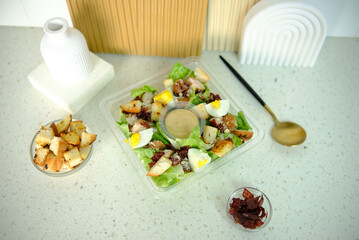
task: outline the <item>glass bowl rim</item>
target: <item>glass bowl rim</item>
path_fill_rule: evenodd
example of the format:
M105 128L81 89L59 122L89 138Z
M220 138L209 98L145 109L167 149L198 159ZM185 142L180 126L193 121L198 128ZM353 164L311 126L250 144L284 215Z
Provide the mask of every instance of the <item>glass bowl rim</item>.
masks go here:
M76 167L74 169L63 172L57 172L45 171L39 166L34 162L34 158L36 151L35 146L35 139L38 134L40 130L37 130L32 139L29 150L30 158L31 162L36 169L46 175L54 177L61 177L70 175L78 171L85 166L91 157L94 150L93 151L94 146L93 148L94 143L90 144L91 148L89 153L87 157ZM48 127L49 126L53 123L57 123L63 120L64 119L56 119L58 120L51 121L42 126ZM86 127L86 131L90 133L92 132L84 122L83 123ZM73 119L70 121L77 121L80 119Z

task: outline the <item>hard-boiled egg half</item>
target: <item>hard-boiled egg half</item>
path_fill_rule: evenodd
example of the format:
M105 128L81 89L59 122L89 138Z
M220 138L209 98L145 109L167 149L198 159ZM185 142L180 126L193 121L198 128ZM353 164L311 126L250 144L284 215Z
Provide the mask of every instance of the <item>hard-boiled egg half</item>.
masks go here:
M193 171L195 171L195 172L199 170L211 162L211 157L205 152L195 148L190 148L188 151L188 157L190 165Z
M212 102L205 105L205 108L209 115L216 117L221 117L227 114L229 110L230 105L228 100L216 100Z
M154 131L153 132L153 128L149 128L141 131L137 133L134 133L130 138L130 144L133 149L136 148L142 147L149 143L150 142Z
M171 90L167 89L168 90L165 90L158 94L154 97L154 102L158 102L163 104L166 105L174 103L174 99L173 94Z

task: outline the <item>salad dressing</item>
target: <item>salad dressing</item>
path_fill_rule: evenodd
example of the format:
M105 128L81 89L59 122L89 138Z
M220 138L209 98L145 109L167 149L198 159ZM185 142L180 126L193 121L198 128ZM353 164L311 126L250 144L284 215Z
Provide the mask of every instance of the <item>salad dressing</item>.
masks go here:
M183 109L176 109L168 114L165 120L165 126L168 132L173 136L177 138L185 138L189 137L194 127L199 125L199 122L197 117L194 113L189 110Z

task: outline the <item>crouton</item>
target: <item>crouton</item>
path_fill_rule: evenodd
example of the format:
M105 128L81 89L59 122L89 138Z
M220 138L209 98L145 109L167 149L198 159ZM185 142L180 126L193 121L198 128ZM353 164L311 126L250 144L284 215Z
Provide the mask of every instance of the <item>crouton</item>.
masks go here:
M64 151L65 164L71 169L72 169L79 165L83 160L81 157L80 153L77 147L75 147L69 151L65 152Z
M171 78L169 79L165 79L164 82L164 88L169 89L171 89L174 83L173 79Z
M76 147L77 147L77 146L69 144L67 146L67 150L65 151L68 151Z
M229 113L222 117L223 124L224 123L228 129L236 129L238 125L236 120L235 116Z
M235 129L230 131L238 137L245 141L246 141L252 138L253 134L253 132L251 131L241 130Z
M56 124L53 122L52 124L51 122L50 128L52 128L54 132L54 135L58 137L59 135Z
M88 147L79 148L79 151L82 159L85 160L88 156L90 152L91 148L91 146L86 146Z
M162 142L158 140L154 140L156 141L152 141L148 143L148 147L156 150L161 150L165 148L165 144Z
M70 130L71 132L75 132L79 135L77 136L81 136L82 132L85 132L86 130L87 129L85 124L80 120L75 120L77 121L72 121L70 125Z
M67 144L62 138L58 137L54 137L51 142L49 149L58 157L63 157L63 153L67 150Z
M152 101L153 101L154 93L150 92L144 92L141 97L141 100L143 104L144 105L148 106L151 105Z
M195 106L190 109L192 109L197 113L199 114L197 115L201 115L198 117L208 119L210 116L205 108L206 103L205 105L205 103L201 103L197 105L195 105Z
M62 133L60 134L61 138L67 142L68 144L73 145L79 145L80 143L80 136L75 132L68 132L66 133Z
M168 158L169 158L173 155L174 151L170 149L165 149L163 150L164 154L163 156L167 157Z
M35 139L35 144L38 146L43 147L47 145L50 145L52 140L53 139L55 135L53 129L42 126L42 128L37 135Z
M151 109L151 120L154 121L159 121L159 118L161 113L164 108L165 108L163 104L158 102L154 102L153 104L152 102Z
M195 78L199 80L200 82L204 83L210 80L209 76L205 73L203 69L199 68L196 68L194 74L195 74Z
M51 151L47 156L44 165L43 170L47 170L48 169L52 171L53 172L60 172L60 171L62 168L64 162L64 158L63 157L59 157L54 154Z
M128 103L120 106L121 110L125 111L123 112L134 113L139 113L141 111L142 103L140 100L133 100Z
M50 151L48 148L38 148L36 151L35 157L34 160L34 164L35 162L38 166L43 167L45 163L47 155L51 152Z
M96 134L86 133L88 132L83 132L81 136L81 138L80 147L82 148L86 147L90 145L96 140L97 136Z
M234 145L231 140L218 140L215 144L211 149L210 152L211 152L220 157L222 157L233 149Z
M58 123L56 125L58 133L59 134L63 133L61 132L66 132L68 129L72 120L72 115L68 115L67 117Z
M147 175L148 176L156 177L160 175L164 172L172 165L172 161L168 158L164 156L162 156L152 167L148 172Z
M218 129L214 127L206 125L204 128L203 134L203 138L204 142L208 144L212 143L216 140Z

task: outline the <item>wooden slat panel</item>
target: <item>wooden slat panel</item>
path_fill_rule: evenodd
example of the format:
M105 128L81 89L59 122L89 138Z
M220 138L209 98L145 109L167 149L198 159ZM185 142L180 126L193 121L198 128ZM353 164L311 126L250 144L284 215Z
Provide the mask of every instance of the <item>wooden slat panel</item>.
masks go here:
M238 51L240 38L242 27L243 20L246 14L253 5L260 1L258 0L210 0L209 2L206 25L203 43L203 49L207 50Z
M88 43L90 50L94 52L115 53L137 55L166 56L174 57L201 56L204 27L206 19L207 7L207 0L96 0L67 0L67 4L74 27L83 33Z

